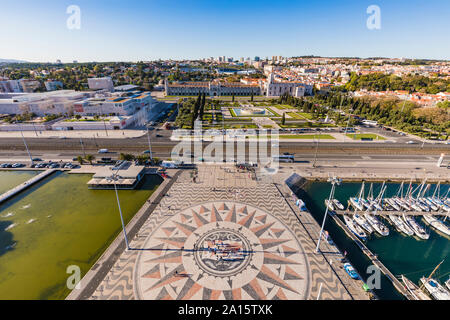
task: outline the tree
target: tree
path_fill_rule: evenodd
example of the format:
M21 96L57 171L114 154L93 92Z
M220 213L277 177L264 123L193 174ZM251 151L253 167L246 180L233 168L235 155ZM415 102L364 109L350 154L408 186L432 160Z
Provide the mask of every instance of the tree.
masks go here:
M282 118L281 124L284 125L285 125L285 119L286 121L285 114L286 113L283 113Z
M77 159L77 160L81 166L82 164L83 166L84 160L82 156L78 156Z
M120 153L119 158L120 160L127 161L133 161L135 158L135 156L131 154Z
M95 156L91 155L86 155L86 158L85 158L92 166L94 159L95 161Z
M232 102L236 101L235 100L235 95L233 93L232 98Z

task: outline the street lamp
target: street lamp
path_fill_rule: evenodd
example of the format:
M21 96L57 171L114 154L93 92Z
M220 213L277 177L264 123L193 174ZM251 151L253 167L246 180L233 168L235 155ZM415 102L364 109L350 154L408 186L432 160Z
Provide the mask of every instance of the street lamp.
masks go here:
M21 134L23 142L25 146L27 152L29 156L31 161L31 165L33 165L33 159L29 150L25 139L23 133L23 128L21 123Z
M152 153L151 144L150 135L148 125L146 126L147 128L147 134L149 147L150 157L151 161L153 161Z
M113 181L115 191L117 202L118 207L120 215L121 222L124 235L124 236L126 247L129 251L130 249L128 240L125 226L122 213L120 202L118 194L116 182L120 177L118 174L119 168L116 173L114 173L114 169L112 167L111 169L113 172L111 176L107 178L107 181Z
M342 180L336 177L330 177L327 181L331 183L332 186L328 202L328 204L326 207L326 209L319 237L317 245L315 252L318 253L319 251L320 244L324 228L329 209L329 205L334 197L335 187L336 183L339 186Z

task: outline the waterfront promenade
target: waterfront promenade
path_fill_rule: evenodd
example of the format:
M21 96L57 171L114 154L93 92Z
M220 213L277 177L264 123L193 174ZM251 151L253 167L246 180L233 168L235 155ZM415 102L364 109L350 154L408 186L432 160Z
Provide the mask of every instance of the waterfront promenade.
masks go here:
M359 282L353 282L341 268L339 261L342 256L338 250L327 243L321 245L322 253L315 253L315 246L320 228L309 213L299 215L286 196L291 194L281 181L257 181L247 172L239 172L234 166L200 165L194 183L191 170L180 171L180 175L154 208L137 232L129 237L131 250L115 251L116 259L109 259L107 251L82 280L80 290L74 290L67 299L236 299L295 299L333 299L337 300L368 299ZM113 244L123 243L123 237L121 233Z

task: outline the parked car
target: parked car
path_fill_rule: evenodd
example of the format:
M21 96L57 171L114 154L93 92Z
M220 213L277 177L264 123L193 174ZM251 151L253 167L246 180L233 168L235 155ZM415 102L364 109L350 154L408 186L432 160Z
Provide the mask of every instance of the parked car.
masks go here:
M104 153L108 153L109 152L108 149L101 149L97 152L100 154Z
M39 162L44 161L40 158L33 158L32 161L35 162Z

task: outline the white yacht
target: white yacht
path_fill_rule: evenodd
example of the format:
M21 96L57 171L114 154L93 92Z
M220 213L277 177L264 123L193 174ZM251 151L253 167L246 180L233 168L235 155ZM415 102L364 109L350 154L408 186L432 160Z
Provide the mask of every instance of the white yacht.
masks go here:
M388 236L389 234L389 228L380 221L376 216L372 214L366 213L364 216L366 219L376 232L382 236Z
M354 221L357 223L370 235L373 231L372 227L370 225L367 221L363 216L358 214L354 214L353 217Z
M399 205L395 200L390 198L387 198L385 199L386 201L394 210L398 211L402 210L401 209Z
M334 204L333 206L333 201L329 201L328 199L323 200L325 201L325 206L328 207L329 210L334 211L335 211Z
M404 214L402 215L405 222L414 232L419 238L424 240L428 240L430 235L414 218L413 216Z
M334 206L340 210L344 210L344 208L343 204L340 203L339 200L335 199L331 200L333 201Z
M352 218L348 215L344 214L343 217L347 226L356 236L362 240L366 240L367 238L367 236L360 226L354 222Z
M420 280L424 287L434 300L450 300L450 292L445 289L440 283L435 280L431 278L427 278L423 277Z
M414 235L414 232L399 216L395 215L388 215L389 218L398 231L410 236Z
M445 283L445 285L449 291L450 289L450 276L449 278Z
M432 227L448 236L450 236L450 228L442 221L430 214L427 214L423 215L423 217L426 222L432 226L430 227Z
M415 300L431 300L419 287L410 280L403 275L402 274L401 279L402 281L408 291Z

